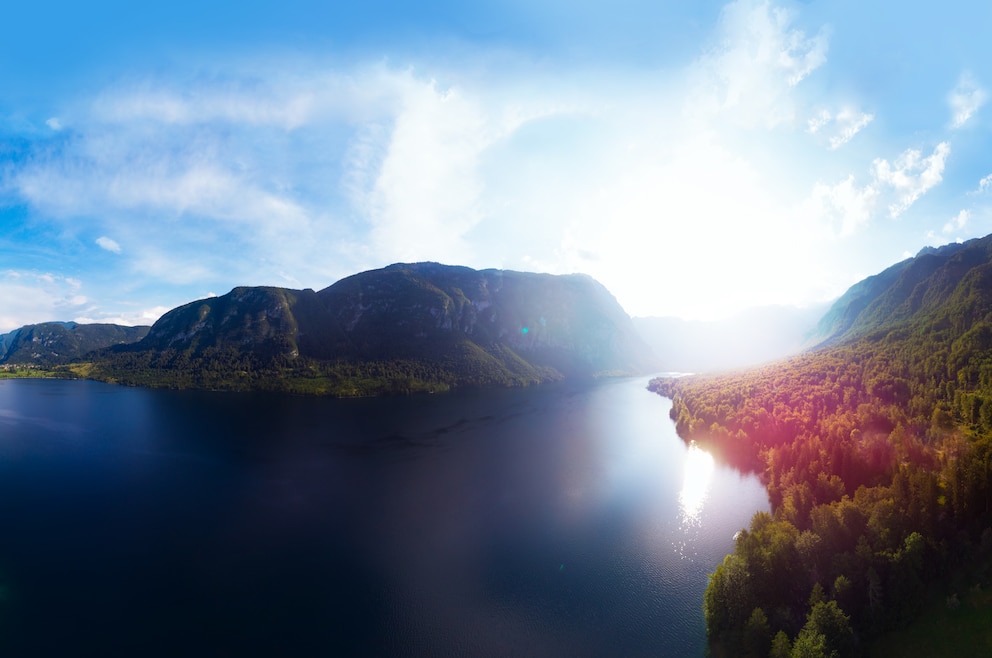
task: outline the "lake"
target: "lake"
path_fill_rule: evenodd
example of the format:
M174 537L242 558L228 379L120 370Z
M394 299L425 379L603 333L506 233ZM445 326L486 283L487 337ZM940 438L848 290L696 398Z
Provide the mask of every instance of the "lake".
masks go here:
M647 378L395 398L342 400L272 395L150 390L82 381L0 380L0 655L243 656L247 655L548 656L703 656L705 632L701 606L708 575L733 547L732 536L769 503L760 482L719 463L678 439L668 415L670 402L646 390Z

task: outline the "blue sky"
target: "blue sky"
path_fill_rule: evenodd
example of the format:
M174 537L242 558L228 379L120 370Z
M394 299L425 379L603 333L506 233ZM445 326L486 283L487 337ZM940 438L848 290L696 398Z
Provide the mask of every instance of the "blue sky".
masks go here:
M837 296L851 284L923 248L992 233L992 58L985 29L992 24L992 4L948 2L894 11L889 3L813 0L809 2L621 2L331 3L302 0L141 4L95 0L6 7L0 54L0 332L47 319L149 324L168 308L245 284L322 288L346 275L400 261L432 260L481 268L588 273L607 285L630 314L717 318L754 305L818 303Z

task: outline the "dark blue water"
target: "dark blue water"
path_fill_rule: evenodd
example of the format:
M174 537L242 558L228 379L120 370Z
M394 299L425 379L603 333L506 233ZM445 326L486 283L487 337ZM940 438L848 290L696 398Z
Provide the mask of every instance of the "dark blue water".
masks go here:
M732 547L732 535L768 503L760 483L683 446L667 416L669 402L645 390L645 379L389 399L334 400L268 395L157 391L77 381L0 380L0 655L199 656L291 655L702 656L706 648L701 603L707 575Z

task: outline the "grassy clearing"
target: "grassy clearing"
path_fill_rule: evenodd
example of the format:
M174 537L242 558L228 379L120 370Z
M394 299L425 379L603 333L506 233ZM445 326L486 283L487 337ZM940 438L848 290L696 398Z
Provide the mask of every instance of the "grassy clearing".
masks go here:
M79 362L68 365L69 372L78 377L85 378L92 378L94 371L94 364L89 362Z
M0 379L45 378L50 378L58 376L50 371L33 367L19 367L13 366L11 367L0 368Z

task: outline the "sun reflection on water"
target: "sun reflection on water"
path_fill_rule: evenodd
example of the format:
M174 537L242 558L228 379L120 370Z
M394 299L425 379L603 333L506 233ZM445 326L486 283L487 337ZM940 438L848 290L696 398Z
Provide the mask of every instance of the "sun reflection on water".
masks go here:
M699 523L703 505L708 495L713 472L715 467L713 457L707 452L698 447L695 443L691 443L687 452L684 467L684 479L682 488L679 494L679 499L684 525L695 525Z

